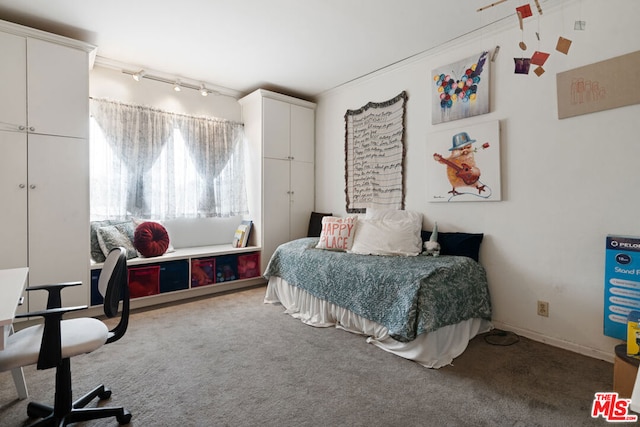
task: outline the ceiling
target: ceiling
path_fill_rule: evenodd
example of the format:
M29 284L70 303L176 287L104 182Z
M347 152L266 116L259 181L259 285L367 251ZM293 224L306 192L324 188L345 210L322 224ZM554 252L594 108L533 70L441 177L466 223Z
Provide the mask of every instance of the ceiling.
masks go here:
M0 19L6 20L88 42L98 46L98 60L104 58L136 68L159 71L172 75L232 89L243 95L261 86L312 99L321 93L410 57L414 56L496 21L512 18L517 26L515 8L529 2L535 11L534 1L508 0L479 12L479 8L491 5L499 0L397 0L392 2L388 0L183 0L179 2L163 0L0 0Z

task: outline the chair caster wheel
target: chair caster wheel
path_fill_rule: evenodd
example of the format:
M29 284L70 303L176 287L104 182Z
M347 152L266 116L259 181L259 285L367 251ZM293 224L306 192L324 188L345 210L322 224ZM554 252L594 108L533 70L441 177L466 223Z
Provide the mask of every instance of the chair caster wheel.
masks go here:
M132 418L132 414L128 411L126 410L125 409L121 415L117 415L116 418L118 422L120 425L124 425L129 424Z
M27 416L30 418L45 418L53 413L53 409L42 404L34 402L32 402L27 405Z
M101 400L109 399L111 397L112 393L113 392L109 389L105 388L99 393L98 393L97 397Z

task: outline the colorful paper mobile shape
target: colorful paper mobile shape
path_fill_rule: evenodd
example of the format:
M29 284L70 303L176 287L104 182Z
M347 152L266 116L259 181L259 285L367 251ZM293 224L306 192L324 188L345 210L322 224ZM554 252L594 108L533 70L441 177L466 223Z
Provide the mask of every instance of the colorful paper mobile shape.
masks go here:
M550 55L551 54L539 51L535 51L532 56L531 59L531 64L537 65L540 66L544 65L544 64Z
M514 74L527 74L529 73L530 65L530 61L532 61L528 58L514 58L515 68Z
M545 72L544 68L540 66L539 66L534 69L534 73L539 77Z
M521 14L523 19L528 17L532 16L532 11L529 3L526 4L516 8L516 11Z
M556 50L567 55L570 48L572 41L568 39L564 38L560 36L557 43L556 48Z

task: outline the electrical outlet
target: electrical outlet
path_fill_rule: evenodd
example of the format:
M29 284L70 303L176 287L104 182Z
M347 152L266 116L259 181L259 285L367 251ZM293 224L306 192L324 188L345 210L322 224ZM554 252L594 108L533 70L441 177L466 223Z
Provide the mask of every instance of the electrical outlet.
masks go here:
M549 317L549 303L545 301L538 301L537 304L537 315L545 317Z

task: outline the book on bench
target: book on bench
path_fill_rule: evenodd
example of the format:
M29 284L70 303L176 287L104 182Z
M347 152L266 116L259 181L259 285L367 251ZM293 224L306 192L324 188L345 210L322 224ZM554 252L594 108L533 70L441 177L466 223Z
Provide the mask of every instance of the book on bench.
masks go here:
M232 247L239 248L246 247L248 244L252 228L252 220L243 220L238 226L235 232L234 237L232 243Z

